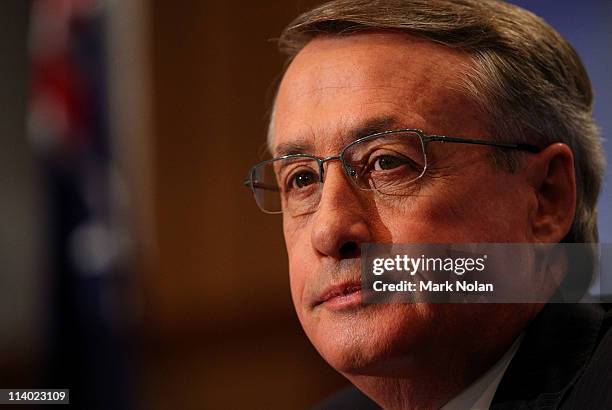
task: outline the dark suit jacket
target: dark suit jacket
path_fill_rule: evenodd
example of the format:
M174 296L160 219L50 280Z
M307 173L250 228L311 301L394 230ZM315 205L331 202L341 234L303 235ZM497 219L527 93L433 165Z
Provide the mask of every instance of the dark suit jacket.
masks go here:
M599 304L548 304L526 330L524 339L502 378L490 409L612 409L612 311ZM380 409L377 405L357 389L351 386L333 396L315 408L321 410L350 410Z

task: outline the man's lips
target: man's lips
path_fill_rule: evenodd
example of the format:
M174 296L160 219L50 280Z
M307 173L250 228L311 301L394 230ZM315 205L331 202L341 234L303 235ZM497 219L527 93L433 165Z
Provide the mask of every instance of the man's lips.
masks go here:
M319 297L317 297L313 307L316 307L324 304L327 308L337 309L344 308L356 304L360 304L361 300L361 283L357 281L350 281L337 285L331 286L324 290Z

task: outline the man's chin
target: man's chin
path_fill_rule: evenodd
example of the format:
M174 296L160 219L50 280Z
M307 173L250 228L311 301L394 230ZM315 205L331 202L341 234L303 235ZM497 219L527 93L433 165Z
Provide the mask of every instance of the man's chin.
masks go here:
M423 311L424 306L412 305L388 305L364 305L360 308L340 311L321 308L312 312L310 323L302 323L310 340L321 355L334 369L345 375L376 374L382 375L390 370L388 364L397 362L402 355L408 357L418 350L418 344L428 337L426 333L431 329L427 325Z

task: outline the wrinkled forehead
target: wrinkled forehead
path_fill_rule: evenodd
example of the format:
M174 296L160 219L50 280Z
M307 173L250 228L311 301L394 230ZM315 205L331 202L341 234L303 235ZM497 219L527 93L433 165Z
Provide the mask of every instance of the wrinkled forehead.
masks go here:
M459 79L472 63L468 55L431 42L396 33L365 33L345 36L330 36L318 37L306 45L288 67L279 88L270 127L269 145L274 155L284 154L289 144L318 155L333 155L343 146L368 130L374 132L395 128L420 128L431 132L434 124L436 129L457 129L456 123L465 119L467 100L458 87Z

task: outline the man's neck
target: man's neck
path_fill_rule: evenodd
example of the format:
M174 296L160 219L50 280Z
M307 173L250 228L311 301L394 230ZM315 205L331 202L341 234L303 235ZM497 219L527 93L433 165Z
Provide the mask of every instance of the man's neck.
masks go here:
M518 337L489 355L478 352L474 354L457 354L463 350L448 351L444 358L440 357L436 360L431 360L418 371L412 366L405 366L413 369L409 374L384 376L354 375L344 375L356 386L384 409L439 409L459 395L494 368L498 368L501 361L511 355L503 364L502 375L518 345Z

